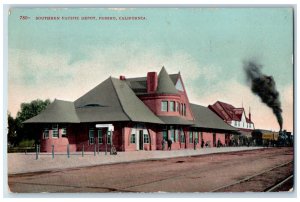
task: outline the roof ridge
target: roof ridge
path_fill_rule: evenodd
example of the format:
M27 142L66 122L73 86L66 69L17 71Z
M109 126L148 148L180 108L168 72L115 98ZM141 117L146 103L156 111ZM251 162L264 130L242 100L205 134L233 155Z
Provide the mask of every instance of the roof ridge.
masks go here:
M124 109L124 107L119 97L119 95L116 89L115 85L113 81L113 79L117 79L115 78L114 78L110 76L111 77L109 77L112 84L114 90L117 96L118 102L119 102L122 109L122 110L127 117L132 121L132 118L128 115ZM127 84L126 85L128 84L125 82L123 82Z

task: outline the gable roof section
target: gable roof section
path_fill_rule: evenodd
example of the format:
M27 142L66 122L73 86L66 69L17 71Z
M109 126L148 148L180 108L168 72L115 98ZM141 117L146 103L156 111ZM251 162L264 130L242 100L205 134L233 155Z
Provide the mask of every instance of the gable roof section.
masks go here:
M80 121L76 113L75 108L73 102L66 101L60 100L55 99L53 103L52 103L44 110L39 114L23 122L26 123L79 123Z
M236 129L223 121L222 119L213 112L206 107L200 105L192 104L190 102L190 105L194 114L195 120L195 124L193 127L207 128L214 129L227 130L232 131L236 131Z
M169 74L169 76L172 81L174 85L176 85L178 78L179 73L177 74Z
M108 78L101 83L76 100L74 104L76 108L80 107L84 107L90 105L96 105L104 107L115 107L119 109L121 109L120 103L118 99L118 97L114 89L111 77Z
M125 81L110 77L106 80L84 95L75 101L76 110L81 122L96 122L125 121L144 122L157 123L164 124L158 117L154 115L152 111L139 99Z
M237 108L229 104L222 102L218 101L212 105L209 105L209 108L213 111L224 120L227 121L233 121L231 120L237 121L241 121L243 113L245 113L245 112L244 108ZM245 114L246 120L246 122L250 123L254 123L248 119Z
M174 84L166 71L164 67L163 66L158 76L158 84L157 91L155 92L162 94L178 94L178 93L177 89L176 89Z
M130 119L132 121L136 122L157 123L163 124L163 122L140 100L135 94L125 81L119 80L120 79L111 78L116 92L119 100L124 111Z
M119 100L116 92L113 85L112 78L110 77L104 81L88 92L79 98L74 102L75 108L76 106L76 111L81 122L95 122L100 121L104 122L117 121L130 121L130 118L126 114L123 109Z

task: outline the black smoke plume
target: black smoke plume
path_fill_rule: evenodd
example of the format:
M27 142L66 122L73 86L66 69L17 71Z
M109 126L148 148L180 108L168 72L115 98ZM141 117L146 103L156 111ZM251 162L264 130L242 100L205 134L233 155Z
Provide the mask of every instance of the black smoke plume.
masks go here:
M283 121L281 113L282 113L281 104L279 97L279 94L276 88L275 82L272 76L267 76L261 73L262 66L253 61L246 61L248 62L244 62L244 68L247 78L251 85L251 89L254 94L258 95L261 99L261 101L271 108L276 117L280 127L281 132L282 128Z

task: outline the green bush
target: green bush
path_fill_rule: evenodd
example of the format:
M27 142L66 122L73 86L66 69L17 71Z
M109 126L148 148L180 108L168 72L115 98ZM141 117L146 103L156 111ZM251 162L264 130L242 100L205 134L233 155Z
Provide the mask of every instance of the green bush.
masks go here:
M22 140L19 144L18 146L21 147L32 147L33 146L35 141L33 140Z

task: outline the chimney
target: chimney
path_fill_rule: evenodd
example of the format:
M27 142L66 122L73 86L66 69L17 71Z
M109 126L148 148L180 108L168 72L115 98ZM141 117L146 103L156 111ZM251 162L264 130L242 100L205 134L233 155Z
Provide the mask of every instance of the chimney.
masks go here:
M156 92L158 84L158 77L156 72L148 72L147 75L147 93L152 93Z
M121 75L120 75L119 79L122 80L126 80L125 76Z

